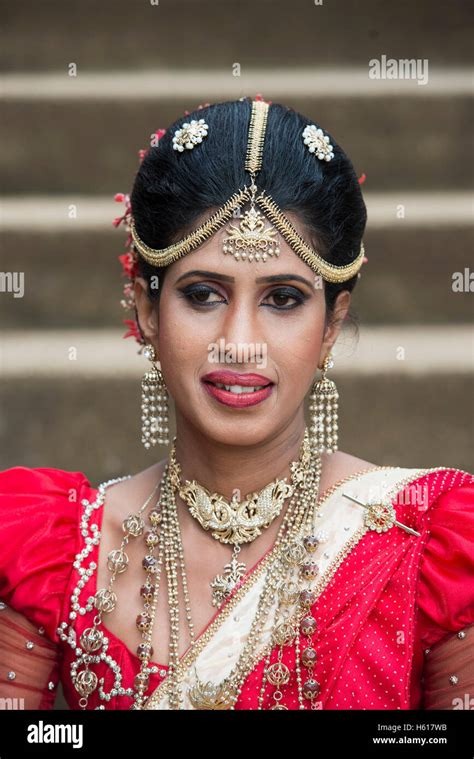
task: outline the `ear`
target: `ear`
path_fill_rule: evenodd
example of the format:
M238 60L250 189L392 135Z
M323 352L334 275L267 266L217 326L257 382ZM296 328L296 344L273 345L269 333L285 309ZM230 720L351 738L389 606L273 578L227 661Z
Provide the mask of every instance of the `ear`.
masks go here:
M146 280L142 277L136 277L134 281L134 293L138 323L144 337L151 342L158 337L158 309L155 302L153 304L148 296L148 286Z
M344 290L338 294L334 306L334 310L331 316L331 320L327 326L321 346L319 368L321 368L326 357L332 349L341 330L344 321L349 310L351 299L351 292Z

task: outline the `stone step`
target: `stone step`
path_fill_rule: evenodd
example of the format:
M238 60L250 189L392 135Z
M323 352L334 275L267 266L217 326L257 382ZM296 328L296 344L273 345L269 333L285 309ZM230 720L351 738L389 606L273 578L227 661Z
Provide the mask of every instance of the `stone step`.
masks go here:
M141 471L168 454L165 446L145 451L140 440L140 380L120 376L87 378L76 375L67 377L53 376L6 377L1 385L0 448L0 469L16 465L54 467L73 471L84 471L94 485L107 479ZM473 411L472 374L451 372L414 375L395 372L379 374L340 373L335 368L332 373L340 395L339 412L339 449L377 464L410 467L452 466L472 472ZM171 430L174 435L173 402L170 406ZM448 344L439 343L438 351L443 353Z
M168 67L162 71L154 69L136 71L127 69L110 72L104 71L82 72L78 78L54 72L15 72L3 74L0 78L2 98L10 102L34 101L63 102L95 100L113 102L126 100L156 103L157 99L174 102L186 98L193 99L199 90L204 90L213 101L241 97L245 91L257 90L262 86L272 91L274 98L296 97L310 99L317 91L318 97L344 99L364 98L369 100L382 97L389 99L398 96L413 98L414 104L420 95L428 97L454 97L470 95L473 91L472 68L467 66L430 68L414 67L412 76L393 78L387 75L388 58L380 58L380 77L369 76L369 66L318 66L274 69L264 68L246 68L231 76L226 69L198 69L186 70ZM118 92L114 86L119 79L123 91ZM407 74L412 71L407 62ZM400 64L400 74L404 67Z
M57 198L6 198L2 205L2 271L24 276L24 297L14 297L14 281L4 281L0 299L1 322L10 328L93 328L118 327L132 315L120 306L124 281L118 256L125 251L126 234L124 228L114 229L111 220L122 213L123 205L103 197L91 198L70 195ZM462 193L414 194L404 191L397 194L364 193L369 215L369 227L364 239L368 260L353 296L353 309L363 325L400 324L454 324L472 321L472 294L469 289L473 242L471 195ZM453 276L457 272L462 282L461 292L453 290ZM67 216L70 203L77 207L77 218L73 220ZM405 205L405 218L397 218L397 209L401 203Z
M60 194L65 192L90 194L109 193L131 188L138 165L138 151L149 144L149 135L204 102L214 102L205 81L186 97L177 94L165 97L135 97L133 87L123 91L116 73L110 83L115 98L104 98L101 88L85 97L73 96L75 82L68 82L69 98L62 98L38 89L39 100L31 92L23 97L4 99L0 136L3 147L0 162L3 185L9 193ZM390 83L385 81L383 94L372 92L366 96L349 94L351 80L348 76L346 94L320 94L316 88L310 88L303 94L283 93L266 86L265 77L255 79L251 88L229 76L233 86L224 87L221 100L262 92L267 99L282 102L297 109L324 127L340 143L350 156L358 175L366 174L366 189L372 191L400 190L429 191L464 190L472 186L472 167L466 156L472 154L472 97L464 91L457 95L452 94L448 86L443 94L429 94L430 84L424 87L408 81L410 95L385 92Z
M461 325L360 327L357 336L349 326L340 335L333 352L338 373L345 375L383 375L418 376L428 374L472 374L474 370L474 325L469 323ZM66 330L5 330L0 338L0 367L3 378L44 377L61 377L67 380L77 378L140 378L148 361L138 352L140 346L131 338L124 341L118 329ZM259 360L260 369L267 364Z
M93 231L103 231L120 212L123 206L115 202L113 196L66 194L59 196L29 194L16 196L8 195L0 198L0 224L3 232L18 231L27 229L37 232L44 232L49 229L68 231L72 228ZM363 192L368 211L369 224L372 229L394 229L401 226L434 228L447 227L467 228L471 226L474 209L474 194L470 191L414 192L405 188L397 192L367 192L363 186ZM71 218L70 209L74 205L75 217ZM403 205L403 215L399 212Z
M241 0L237 6L232 0L175 0L171 3L155 1L141 4L120 0L68 0L67 7L59 0L38 3L28 0L19 4L11 4L4 13L0 62L3 70L34 70L40 62L45 69L65 70L69 62L76 62L80 70L117 69L132 64L136 67L199 66L222 67L240 61L243 67L261 65L263 60L268 67L330 64L334 61L359 64L385 52L387 56L428 58L432 62L451 65L472 59L472 16L469 4L463 0L452 0L446 7L428 0L400 0L395 4L382 3L378 0L346 0L342 3L294 1L290 5L284 0L256 3L251 0Z

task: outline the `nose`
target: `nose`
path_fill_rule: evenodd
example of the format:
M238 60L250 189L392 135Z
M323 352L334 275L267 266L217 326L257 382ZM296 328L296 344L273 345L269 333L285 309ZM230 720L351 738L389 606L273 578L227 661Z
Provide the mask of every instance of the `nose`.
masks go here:
M241 297L236 295L224 312L223 321L221 325L222 333L219 337L223 337L226 342L235 345L245 344L250 345L262 342L261 324L259 322L259 311L258 306L253 298L242 295Z

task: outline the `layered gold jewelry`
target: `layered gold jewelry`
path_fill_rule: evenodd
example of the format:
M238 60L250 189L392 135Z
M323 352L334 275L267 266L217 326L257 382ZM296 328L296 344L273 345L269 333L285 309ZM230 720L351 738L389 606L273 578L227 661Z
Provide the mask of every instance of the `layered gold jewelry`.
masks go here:
M71 664L72 680L80 696L79 705L81 709L87 708L90 695L97 690L99 704L95 709L105 709L105 703L118 696L133 697L132 709L163 709L162 698L167 697L171 709L190 708L183 705L183 688L188 687L187 696L194 709L234 709L247 679L261 661L264 665L258 709L287 709L282 703L283 690L290 682L295 668L299 709L320 709L320 685L311 674L318 656L312 642L317 626L313 610L314 604L341 564L369 529L380 533L396 525L411 534L420 535L377 509L373 513L370 499L366 502L347 493L342 494L364 508L370 516L337 551L326 569L315 561L316 551L328 540L324 530L314 529L321 507L343 482L357 479L364 470L332 485L322 500L318 498L321 460L312 457L301 488L291 498L273 547L248 579L246 590L256 581L263 582L256 612L249 625L249 633L232 671L221 682L202 682L195 668L200 653L214 637L216 621L195 640L186 576L186 571L174 491L167 469L162 476L159 503L152 505L158 484L138 512L127 517L123 523L124 536L120 548L109 552L107 563L111 576L107 587L99 589L81 606L81 597L87 597L87 585L98 566L94 561L85 566L88 555L99 542L100 530L91 514L103 506L106 488L129 477L116 478L100 485L94 502L83 499L84 512L81 518L81 532L84 537L84 548L76 556L74 566L79 578L71 597L69 622L62 622L57 629L60 640L71 646L76 657ZM127 542L142 537L146 546L142 565L147 579L139 590L145 607L136 622L143 638L136 651L142 664L131 688L123 683L120 664L110 655L107 629L100 629L103 615L113 613L118 600L113 588L118 576L128 568ZM150 675L159 671L159 666L150 661L153 654L151 644L162 565L168 577L170 640L169 670L161 669L162 683L148 695ZM181 660L177 657L181 614L178 599L178 576L181 572L187 622L191 644ZM419 471L393 483L383 502L390 505L397 492L422 474L438 471L441 467ZM76 636L75 619L96 609L93 624ZM94 671L95 664L104 664L113 674L113 684L106 689L105 681L109 676L99 678ZM295 660L285 664L282 652L284 647L294 644ZM219 614L220 626L236 607L230 601ZM195 681L189 685L190 673L187 668L194 662ZM151 502L151 509L146 518L143 512ZM270 663L276 647L276 661ZM380 470L393 467L375 467ZM150 527L145 531L147 519Z
M165 248L157 249L150 247L140 238L132 218L130 222L130 231L136 249L149 264L158 267L167 266L193 251L225 225L246 202L251 202L250 210L246 212L238 227L231 225L224 241L224 252L233 255L236 260L261 261L265 262L268 258L279 254L279 248L274 229L266 227L260 211L266 216L294 251L318 275L328 282L339 283L349 280L357 274L362 266L365 254L363 242L353 262L339 266L328 263L304 240L272 198L263 191L257 196L256 175L261 169L269 106L266 102L255 99L252 103L245 167L251 177L251 183L236 191L209 219L179 241ZM303 134L305 143L310 151L314 148L315 154L327 160L332 156L332 147L323 134L313 130L310 124L311 131Z
M309 566L301 565L305 556L304 543L308 538L313 541L318 540L312 533L321 471L320 460L311 460L304 487L288 508L273 549L273 556L268 568L263 589L259 599L257 610L245 644L233 670L221 683L201 683L194 664L196 683L188 692L189 698L195 709L208 709L223 708L234 709L245 681L265 652L279 646L281 651L283 646L291 643L296 635L301 619L308 607L299 605L304 591L301 587L292 594L288 594L287 589L291 586L294 569L297 565L300 572L308 571ZM269 643L262 647L261 641L263 629L276 603L277 609L271 620L272 627ZM282 617L279 613L282 604L293 608L293 615L287 607ZM263 681L270 670L265 669Z
M285 500L293 495L295 489L303 480L311 455L309 436L305 434L301 447L299 460L290 463L291 484L287 483L287 478L276 479L259 491L249 494L241 501L235 492L230 502L221 494L211 492L194 480L183 482L181 478L181 468L176 459L176 449L174 441L170 452L169 461L170 474L172 485L182 499L189 507L190 514L200 523L204 530L211 531L212 536L221 543L234 545L231 560L224 568L224 574L217 576L210 584L212 591L212 604L218 607L230 596L246 572L245 563L239 562L238 558L242 544L255 540L265 528L269 526L281 512Z
M183 709L182 676L178 653L179 631L178 570L180 570L191 647L195 642L182 542L175 496L176 474L168 462L161 480L159 503L153 506L148 516L148 531L143 513L158 489L158 483L138 512L127 517L123 523L124 536L120 548L110 551L107 558L107 567L111 574L108 587L97 590L92 600L97 612L92 627L86 628L80 637L81 653L72 670L73 684L81 696L79 708L86 709L89 697L97 688L104 699L103 683L90 666L106 656L108 640L100 628L103 615L112 613L118 601L113 588L118 576L127 570L129 562L126 547L131 538L145 537L146 551L142 564L147 579L139 590L144 602L143 612L138 615L135 623L143 638L136 651L141 665L132 687L125 690L118 680L114 693L133 696L132 710L146 708L150 674L155 670L151 664L153 654L152 636L163 564L167 578L170 621L169 666L166 687L171 709ZM188 692L189 699L195 709L233 709L246 678L268 646L287 645L294 637L300 620L307 610L308 595L305 590L300 598L296 591L289 593L292 582L288 575L297 569L306 581L317 573L313 564L305 561L306 551L318 543L318 537L312 534L321 470L321 459L310 454L309 432L305 429L301 460L292 464L294 479L292 493L274 544L267 559L268 570L256 613L243 649L233 670L221 683L201 682L194 664L195 682ZM286 612L283 622L276 612L270 642L261 648L262 631L276 602L288 605L292 600L295 607L291 623ZM276 678L274 668L269 670L269 683ZM310 678L303 693L310 693L312 687Z
M290 644L297 633L301 619L307 614L311 595L303 588L300 593L295 584L293 594L288 594L288 575L300 574L300 582L315 577L318 571L316 564L306 561L306 551L319 544L319 538L313 532L315 510L319 508L317 501L321 471L321 461L319 457L309 456L304 458L298 469L297 482L269 557L267 574L256 612L247 638L236 664L230 674L219 683L201 682L194 663L195 684L188 689L189 700L195 709L215 710L234 709L244 683L249 674L266 651L278 645L282 646ZM180 564L184 587L186 574L175 499L173 497L168 505L173 515L170 524L175 523L174 534L170 533L165 540L168 550L168 569L171 579L169 590L171 635L175 643L170 650L170 668L166 683L166 690L171 709L183 709L183 694L180 682L183 676L177 654L177 644L179 629L179 610L176 566ZM272 631L269 642L261 649L262 631L275 604L294 605L291 620L287 612L283 621L276 614L272 622ZM300 694L300 708L305 708L301 698L314 699L319 691L310 676ZM192 628L189 598L185 592L187 621L191 632ZM306 452L308 447L309 436L307 428L305 432Z

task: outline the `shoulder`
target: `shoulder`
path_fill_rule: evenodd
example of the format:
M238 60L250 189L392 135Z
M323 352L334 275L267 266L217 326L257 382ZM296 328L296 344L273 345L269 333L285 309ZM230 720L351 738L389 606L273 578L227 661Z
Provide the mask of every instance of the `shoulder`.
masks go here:
M56 468L15 466L0 472L0 517L2 528L0 532L0 548L6 541L15 543L22 540L34 530L43 528L43 539L47 526L50 530L48 537L55 537L54 529L74 523L77 519L80 507L80 500L91 487L89 480L84 473L76 471L68 471Z
M432 548L445 536L449 536L449 540L454 539L454 533L459 533L460 539L472 542L472 551L471 555L474 562L474 475L466 471L449 467L440 467L428 471L419 480L424 486L425 495L422 512L426 511L426 524L431 538L429 542Z
M81 502L91 484L84 473L51 468L34 468L17 466L0 471L0 597L34 624L44 626L47 634L54 638L55 623L66 590L78 544Z
M426 504L425 515L426 538L421 563L417 600L423 632L423 645L429 647L450 633L456 632L474 623L474 594L472 588L472 579L474 575L474 474L455 468L441 467L428 472L425 477L426 485Z
M471 581L474 576L474 474L454 467L406 468L395 466L382 467L343 453L336 452L323 457L322 481L326 459L326 487L331 487L331 482L350 477L357 473L374 471L359 479L368 495L381 493L388 494L400 521L420 532L420 562L416 596L420 641L423 649L429 648L449 635L463 630L474 623L474 594Z
M45 518L47 524L53 517L61 515L65 521L77 519L81 497L92 487L85 473L77 471L68 471L56 468L15 466L0 472L0 515L2 526L1 534L5 540L5 532L12 526L17 537L21 536L22 531L28 531L35 524L40 525Z
M324 452L321 457L322 464L320 490L322 492L330 488L339 481L373 468L377 468L377 465L361 458L356 457L347 453L338 450L329 454Z
M418 511L427 512L441 507L443 511L450 508L455 511L459 506L459 500L466 501L468 510L474 508L473 496L474 474L458 468L445 466L430 467L404 467L396 465L381 465L362 459L341 451L336 451L331 454L323 453L322 458L322 468L321 481L324 489L336 482L355 475L373 473L370 479L383 481L387 478L395 487L399 484L400 490L392 493L400 505L407 504L413 506L415 503L406 501L408 492L414 494L423 491L423 502Z
M441 521L448 519L448 513L457 514L466 513L472 515L474 507L474 475L466 471L452 467L445 467L442 466L417 470L407 470L418 474L414 483L417 487L412 489L412 496L406 500L406 496L410 488L406 487L407 493L400 492L400 496L405 496L405 500L400 502L412 507L416 506L419 517L420 523L431 524L436 524Z
M16 466L0 471L0 497L32 495L46 493L61 495L67 494L71 491L71 500L74 496L73 489L79 490L85 485L90 485L89 481L84 473L76 471L68 471L56 468Z
M104 510L103 517L103 530L112 529L121 529L122 522L129 514L140 507L153 490L156 485L161 481L168 459L164 458L160 461L141 471L109 487L107 491L107 506Z

